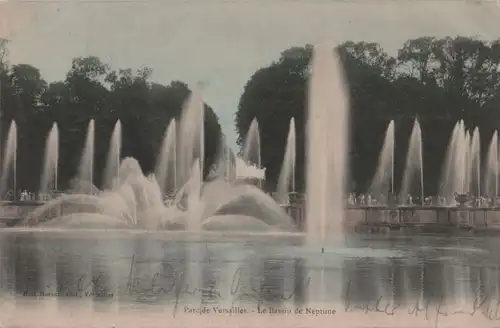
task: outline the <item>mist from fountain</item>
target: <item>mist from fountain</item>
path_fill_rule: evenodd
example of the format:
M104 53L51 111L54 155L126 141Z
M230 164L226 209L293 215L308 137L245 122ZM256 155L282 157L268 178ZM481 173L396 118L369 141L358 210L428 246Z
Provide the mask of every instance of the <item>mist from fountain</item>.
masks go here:
M306 172L307 176L306 197L306 230L309 243L322 243L331 238L338 240L343 233L345 178L347 174L347 166L348 116L349 100L347 95L343 69L332 47L326 44L315 46L311 66L311 74L308 87L307 156Z
M80 161L79 169L77 179L73 184L73 188L75 192L91 194L95 193L97 188L93 185L94 157L95 135L95 123L94 119L91 119L88 125L85 143L82 155Z
M289 202L288 195L291 192L295 192L295 179L296 157L296 134L295 121L292 117L290 121L289 129L283 162L278 180L277 191L277 199L280 204L286 204Z
M58 174L59 152L59 132L58 128L57 123L54 123L47 137L45 145L44 164L40 184L40 190L42 193L46 193L52 190L58 190Z
M484 194L493 197L498 197L499 170L498 153L498 146L499 148L498 139L498 131L495 131L490 142L488 149L484 178Z
M176 152L177 144L177 123L175 119L172 119L169 124L165 132L161 148L161 152L156 164L155 173L162 193L173 190L177 190L177 178L176 173L177 167L177 156Z
M122 136L122 130L121 121L117 120L114 127L110 141L107 159L104 176L104 188L108 189L112 188L115 180L119 178L119 170L121 158Z
M4 150L2 158L2 169L0 179L0 195L4 195L6 191L9 187L9 177L13 177L12 186L13 191L14 189L14 194L17 195L17 138L18 140L17 126L15 121L12 121L10 124L7 136L6 144Z
M400 200L406 200L409 194L419 194L423 203L424 197L423 168L422 138L421 128L418 119L415 119L410 138L403 179L402 187L400 193ZM413 192L411 191L418 190L418 192Z
M394 193L394 184L395 162L395 125L394 120L391 120L386 131L383 146L379 156L377 168L373 179L369 188L369 192L373 195L380 195L387 200L389 197L389 193Z
M470 181L469 179L470 186L469 191L473 194L477 196L481 196L481 168L480 155L481 157L480 150L480 139L479 130L477 126L473 131L472 138L470 146L469 155L469 159Z

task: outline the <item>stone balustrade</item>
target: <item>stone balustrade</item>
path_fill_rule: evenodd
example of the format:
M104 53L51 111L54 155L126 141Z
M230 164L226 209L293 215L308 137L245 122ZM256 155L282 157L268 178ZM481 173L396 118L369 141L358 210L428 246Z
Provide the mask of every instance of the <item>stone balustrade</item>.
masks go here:
M408 228L418 228L422 230L437 231L459 228L477 231L488 230L496 230L500 232L500 207L452 207L430 206L368 206L350 205L345 208L343 223L349 229L356 229L364 227L372 229L387 228L393 230ZM43 203L35 201L25 201L11 202L0 202L0 220L9 225L14 224ZM282 206L295 221L297 226L301 230L305 229L306 210L303 195L293 193L290 197L290 204Z
M343 220L344 226L349 229L357 229L361 227L373 228L377 229L385 227L392 230L408 228L418 228L425 231L439 231L457 228L462 229L468 229L477 231L484 230L498 230L500 233L500 207L470 208L457 207L405 206L394 207L380 206L348 206L345 210ZM305 229L305 211L304 206L299 206L291 204L283 207L287 212L295 221L297 225L301 230Z

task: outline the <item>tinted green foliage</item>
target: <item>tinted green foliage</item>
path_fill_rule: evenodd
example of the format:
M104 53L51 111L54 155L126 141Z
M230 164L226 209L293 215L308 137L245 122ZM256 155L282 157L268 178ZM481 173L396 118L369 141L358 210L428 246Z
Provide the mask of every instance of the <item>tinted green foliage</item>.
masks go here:
M385 131L391 119L396 121L396 182L400 181L407 151L409 136L415 116L419 118L423 135L425 194L436 194L446 148L453 127L459 119L464 119L467 127L480 126L482 149L486 149L494 130L499 127L500 91L500 40L487 42L465 37L445 38L423 37L406 41L395 57L391 57L376 43L358 42L345 42L336 49L346 72L351 103L350 165L352 185L356 191L363 191L368 187L374 174ZM254 73L248 82L241 98L236 116L236 126L241 146L252 119L256 117L260 126L262 150L262 163L266 170L268 189L274 189L282 162L290 118L295 117L297 132L297 186L300 190L304 185L304 145L306 114L306 94L308 66L312 53L312 45L285 50L278 60Z
M74 176L78 167L88 124L91 118L96 120L95 170L94 183L100 186L101 176L107 155L112 130L118 118L122 123L122 157L132 156L138 159L145 173L153 172L166 127L172 118L179 118L183 104L190 93L188 86L177 80L166 86L149 81L152 71L146 67L135 72L129 69L115 71L103 63L98 57L75 58L64 80L48 84L42 77L38 69L29 65L7 65L0 55L0 75L1 91L0 100L2 140L5 140L6 131L12 119L17 122L19 137L18 142L17 187L35 191L38 187L42 166L45 141L53 122L57 122L60 131L59 178L60 184L63 188ZM205 166L207 175L213 163L221 137L221 129L217 117L212 109L206 105L205 110Z

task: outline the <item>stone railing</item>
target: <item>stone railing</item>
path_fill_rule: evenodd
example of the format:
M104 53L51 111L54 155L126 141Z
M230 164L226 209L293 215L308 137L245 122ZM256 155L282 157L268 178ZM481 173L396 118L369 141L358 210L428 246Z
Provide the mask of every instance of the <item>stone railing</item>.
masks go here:
M349 206L344 209L343 219L344 226L349 229L356 229L361 227L365 227L377 229L385 227L392 230L408 228L417 228L432 231L455 228L479 230L496 230L500 231L500 207L484 207L486 208L462 207L404 206L395 207L379 206ZM305 229L305 225L306 213L305 206L291 203L292 204L283 206L289 215L295 220L296 224L301 230Z
M457 228L477 230L500 230L500 206L492 207L465 207L461 206L455 207L431 206L370 206L348 205L345 209L342 219L346 227L354 229L365 227L372 229L386 228L390 229L419 228L423 230L436 230ZM9 225L17 222L43 203L38 201L6 201L0 203L0 220ZM290 194L290 203L282 207L295 221L297 226L301 230L305 229L306 210L304 197L300 194Z
M447 230L454 228L480 230L500 230L500 205L482 207L466 206L465 204L470 201L470 196L456 194L455 199L459 202L459 206L437 206L427 205L423 206L393 205L346 205L344 211L342 220L345 227L349 229L356 229L362 227L373 229L387 228L393 230L408 228L417 228L430 231ZM283 209L293 218L296 224L301 230L305 230L306 210L305 198L303 194L291 193L289 197L289 204L282 205Z

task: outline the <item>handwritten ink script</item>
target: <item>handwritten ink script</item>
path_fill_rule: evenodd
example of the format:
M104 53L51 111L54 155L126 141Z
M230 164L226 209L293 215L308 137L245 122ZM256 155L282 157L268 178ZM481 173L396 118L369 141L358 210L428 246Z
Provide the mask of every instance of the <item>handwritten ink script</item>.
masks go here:
M436 301L416 299L416 301L407 303L406 306L404 304L385 299L381 297L371 301L357 302L352 299L352 291L351 293L352 282L348 281L346 288L344 308L345 312L372 313L380 313L389 316L393 316L397 314L409 315L413 317L421 317L428 321L432 321L436 327L441 318L462 315L471 316L480 315L491 321L500 321L500 299L488 295L478 296L472 302L467 305L448 304L445 297L441 297Z
M463 306L459 306L447 303L444 297L442 297L436 302L432 303L428 300L424 301L420 300L416 301L412 306L408 307L407 312L410 315L417 317L422 316L427 320L434 320L434 324L437 326L439 319L443 317L449 317L459 315L473 316L480 315L490 321L500 321L500 300L497 298L490 295L483 295L475 298L470 305Z
M134 294L154 296L163 295L173 295L175 299L172 315L175 317L180 310L184 313L201 315L206 314L247 314L251 313L264 314L299 314L310 315L335 314L336 310L330 309L297 308L293 310L285 307L274 307L272 306L264 307L264 304L279 301L284 301L291 300L298 292L297 287L286 295L276 295L272 293L271 289L263 284L260 284L258 288L247 286L243 283L242 268L237 268L234 273L231 281L229 293L225 296L231 298L229 307L214 306L210 307L206 306L194 307L186 305L180 307L180 301L183 296L202 296L215 301L223 300L221 294L214 286L205 287L195 286L189 282L184 272L175 270L173 266L167 262L161 263L162 271L153 273L149 276L138 276L134 274L138 271L138 263L133 256L130 266L127 287L129 293Z
M222 295L215 289L215 285L207 288L203 288L198 286L190 286L183 271L178 271L168 262L161 262L162 270L159 272L155 272L150 276L139 276L135 275L138 264L134 255L131 260L128 278L127 287L129 294L134 294L154 296L165 295L173 295L175 298L173 312L174 318L179 309L181 296L187 295L194 296L202 296L216 300L220 299Z
M189 279L184 271L177 269L168 261L159 261L159 270L152 270L151 261L140 262L133 255L128 271L126 290L129 295L137 297L141 300L169 294L173 303L172 316L182 313L192 315L241 315L254 313L264 315L305 315L309 316L332 315L347 313L358 315L377 313L386 316L402 315L432 321L436 327L442 318L456 316L481 316L491 321L500 321L500 299L494 295L483 294L463 306L458 306L443 297L432 300L418 300L402 303L382 297L370 300L356 300L353 281L349 281L343 286L342 304L333 302L322 308L316 308L305 306L296 307L291 305L308 293L312 278L307 276L303 285L297 284L291 291L275 293L264 281L254 284L247 284L248 276L242 267L237 268L227 281L223 297L215 283L202 287L199 281ZM102 274L95 276L82 274L70 285L61 282L53 286L46 285L43 291L20 293L24 296L45 296L62 297L66 296L87 297L115 297L106 285L106 277ZM228 303L227 307L202 305L198 306L188 305L180 301L186 297L209 299L213 304ZM140 266L145 263L145 267Z

